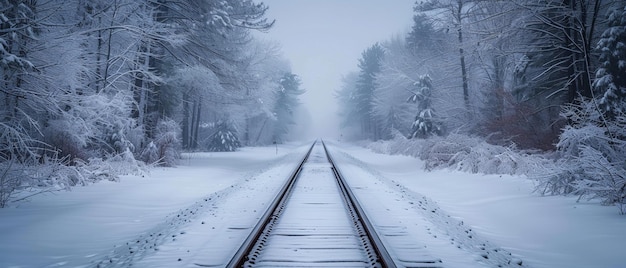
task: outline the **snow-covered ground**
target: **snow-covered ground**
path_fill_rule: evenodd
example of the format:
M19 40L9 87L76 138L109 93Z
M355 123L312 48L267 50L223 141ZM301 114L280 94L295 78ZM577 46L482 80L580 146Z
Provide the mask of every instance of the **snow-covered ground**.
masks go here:
M227 262L283 181L310 144L280 146L277 155L274 147L246 148L234 153L199 153L186 155L178 168L157 168L145 177L126 176L119 182L103 182L65 192L36 196L16 207L0 209L0 267L67 267L124 266L132 262L134 267L193 267L197 264L219 267ZM399 249L393 254L407 260L415 251L442 261L445 267L495 267L503 262L522 263L526 267L624 267L626 263L623 244L626 239L626 219L613 207L605 207L593 202L578 202L572 197L542 197L532 193L533 183L523 177L491 175L487 176L447 171L424 172L420 160L410 157L375 154L363 148L330 142L329 147L349 183L353 184L356 194L375 215L374 224L388 227L382 230L385 239Z
M293 169L293 164L304 151L302 146L286 145L280 147L277 154L274 147L256 148L245 148L233 153L207 153L185 154L178 168L157 168L144 177L124 176L119 183L105 181L92 185L75 188L71 191L36 196L16 207L0 209L0 267L90 267L97 263L105 263L112 259L121 262L136 261L155 252L164 244L186 235L181 235L193 219L217 215L223 216L223 212L237 209L231 204L225 210L221 205L222 200L231 197L237 198L242 189L256 186L260 193L271 193L273 189L264 189L274 187ZM210 224L199 224L214 229L222 220L226 226L235 219L216 218ZM174 262L180 257L174 254ZM250 196L258 199L263 196ZM239 202L242 208L246 203ZM260 202L252 204L264 205Z
M445 236L456 240L450 242L472 251L476 250L468 239L459 238L463 229L458 229L441 220L447 214L473 231L479 239L486 241L493 246L502 248L511 253L529 267L609 267L613 268L626 267L626 255L623 246L626 241L626 217L618 214L618 210L611 206L603 206L594 201L578 201L576 197L551 196L543 197L533 193L533 182L523 177L502 175L480 175L444 170L425 172L421 161L408 156L391 156L372 153L360 147L340 145L338 150L349 155L341 154L344 160L349 160L359 166L366 169L384 184L403 193L404 203L420 199L434 201L444 215L430 217L430 221ZM344 161L345 176L350 177L348 162ZM445 256L440 256L435 252L431 252L436 256L446 260ZM408 209L421 209L417 205ZM478 254L482 251L479 242ZM463 264L454 267L467 267Z

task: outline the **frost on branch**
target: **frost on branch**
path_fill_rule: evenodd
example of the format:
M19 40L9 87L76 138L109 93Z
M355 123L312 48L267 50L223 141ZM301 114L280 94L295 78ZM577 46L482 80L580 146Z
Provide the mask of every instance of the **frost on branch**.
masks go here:
M602 114L594 100L586 100L579 104L567 106L562 115L572 121L571 125L565 128L557 145L557 152L561 155L554 170L535 176L541 181L536 190L543 194L575 194L581 197L590 199L599 198L606 205L617 205L621 213L626 213L626 116L623 112L616 115L614 120L605 120Z

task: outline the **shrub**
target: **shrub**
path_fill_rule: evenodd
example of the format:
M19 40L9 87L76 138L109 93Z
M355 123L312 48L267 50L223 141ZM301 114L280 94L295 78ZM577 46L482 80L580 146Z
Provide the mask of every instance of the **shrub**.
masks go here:
M526 174L536 169L540 166L551 166L550 161L541 155L534 155L516 150L514 146L507 147L489 144L482 139L459 134L451 134L445 137L433 137L426 139L413 139L409 140L399 135L389 141L380 141L367 145L367 148L380 153L409 155L416 157L424 161L424 169L429 170L447 168L474 173L495 174Z
M617 115L614 120L607 120L599 110L594 100L585 100L580 103L567 106L562 114L571 122L569 126L565 127L559 139L557 148L560 158L555 170L542 175L536 175L540 182L537 189L543 194L576 194L583 198L600 198L605 205L617 204L621 214L625 213L626 197L626 116L622 114Z

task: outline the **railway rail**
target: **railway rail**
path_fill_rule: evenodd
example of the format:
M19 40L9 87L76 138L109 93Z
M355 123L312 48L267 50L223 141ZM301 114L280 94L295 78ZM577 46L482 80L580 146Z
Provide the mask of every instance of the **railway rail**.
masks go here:
M367 216L338 170L323 141L313 143L305 156L280 191L260 220L226 267L322 267L326 266L345 267L397 267L390 256Z

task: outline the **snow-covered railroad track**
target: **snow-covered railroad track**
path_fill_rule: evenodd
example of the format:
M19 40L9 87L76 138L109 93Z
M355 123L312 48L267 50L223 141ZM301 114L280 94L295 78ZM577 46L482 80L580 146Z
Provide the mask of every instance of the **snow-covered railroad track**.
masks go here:
M301 163L276 199L230 262L226 267L301 267L305 266L360 267L396 267L358 203L346 185L322 142L322 145L314 143Z

